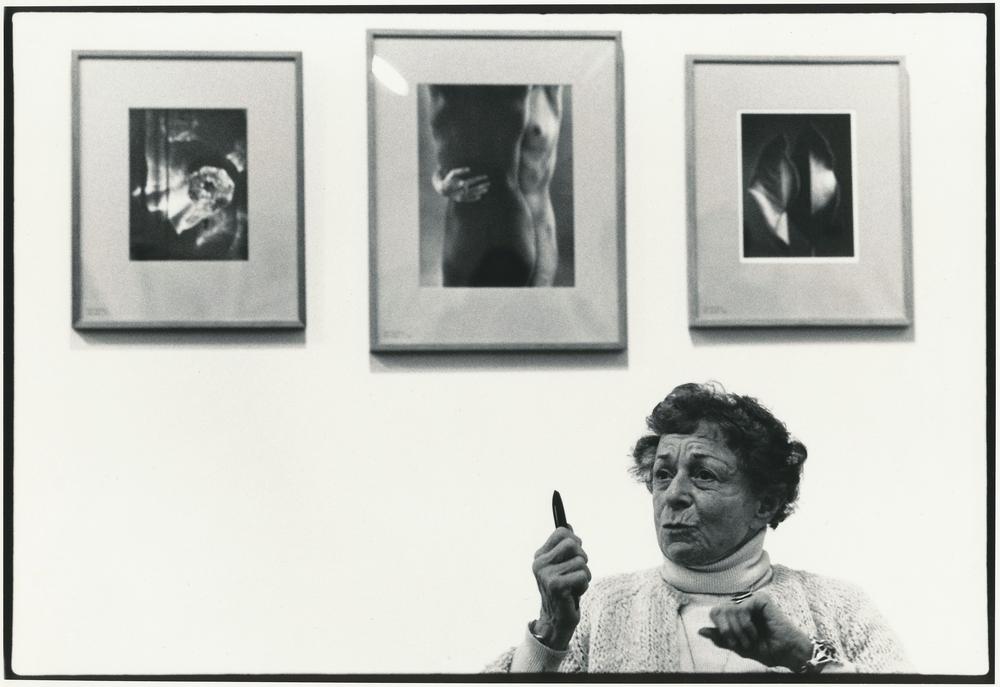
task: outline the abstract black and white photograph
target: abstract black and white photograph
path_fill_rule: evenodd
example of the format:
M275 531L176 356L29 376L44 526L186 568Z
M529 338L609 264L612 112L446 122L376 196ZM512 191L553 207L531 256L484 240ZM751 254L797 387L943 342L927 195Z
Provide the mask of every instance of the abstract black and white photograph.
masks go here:
M689 322L692 327L823 326L908 327L913 321L909 188L909 119L906 63L901 57L687 56L688 109L688 163L691 171L689 229Z
M248 260L247 165L247 122L245 109L133 109L129 109L130 214L130 259L135 260Z
M851 113L745 113L740 113L740 140L742 167L742 258L850 258L856 256L856 239L854 234L851 143Z
M573 287L575 279L572 154L572 102L570 85L548 84L509 85L418 84L420 243L420 285L454 287Z
M78 330L211 328L300 329L305 326L304 157L303 151L301 53L292 52L120 51L86 50L73 52L73 327Z

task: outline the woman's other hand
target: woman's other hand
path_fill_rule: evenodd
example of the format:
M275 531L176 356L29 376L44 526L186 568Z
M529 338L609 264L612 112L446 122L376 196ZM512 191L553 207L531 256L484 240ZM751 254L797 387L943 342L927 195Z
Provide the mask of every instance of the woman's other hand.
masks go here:
M536 552L532 566L541 598L540 616L533 626L533 632L548 647L558 650L566 649L580 619L579 598L587 589L592 576L587 565L588 558L582 547L582 540L566 527L556 528L543 546Z
M476 202L489 190L490 184L488 175L474 175L469 167L450 169L442 179L440 170L436 171L432 180L434 188L439 194L457 202Z
M755 660L767 666L782 666L794 671L799 669L812 657L812 643L809 637L794 625L776 605L766 592L759 592L740 603L729 603L713 608L710 615L715 627L700 628L698 633L710 639L719 647L729 649L746 658Z

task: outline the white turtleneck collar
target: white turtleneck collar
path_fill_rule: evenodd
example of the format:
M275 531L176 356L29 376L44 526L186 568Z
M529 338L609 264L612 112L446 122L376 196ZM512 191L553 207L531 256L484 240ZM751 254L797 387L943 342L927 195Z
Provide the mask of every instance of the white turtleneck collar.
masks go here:
M768 583L772 574L769 556L763 548L766 527L727 557L706 566L686 567L665 558L660 570L663 580L680 591L691 594L735 594L759 588Z

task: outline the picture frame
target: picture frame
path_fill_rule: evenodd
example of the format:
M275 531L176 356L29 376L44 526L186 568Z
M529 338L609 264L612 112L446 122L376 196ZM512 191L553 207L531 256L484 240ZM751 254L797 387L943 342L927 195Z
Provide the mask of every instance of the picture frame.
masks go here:
M73 203L72 326L78 330L123 329L303 329L306 323L305 294L302 56L300 52L171 52L86 50L72 52L73 148Z
M913 323L913 309L909 161L909 96L903 57L792 57L687 55L686 64L688 206L689 326L693 328L810 326L907 327Z
M374 352L468 350L623 350L626 346L623 65L620 32L461 32L370 30L368 36L370 304L370 349Z

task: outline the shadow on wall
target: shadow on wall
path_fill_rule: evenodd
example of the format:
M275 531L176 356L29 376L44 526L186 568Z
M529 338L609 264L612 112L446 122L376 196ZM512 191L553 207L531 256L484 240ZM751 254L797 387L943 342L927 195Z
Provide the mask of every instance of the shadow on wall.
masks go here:
M238 347L243 348L263 348L274 347L301 348L305 346L306 336L304 330L256 329L228 328L226 329L154 329L132 330L88 330L72 331L71 347L81 347L80 342L86 347L115 346L145 346L153 348L181 347L222 348Z
M628 369L628 350L620 351L458 351L370 353L370 371L375 372L393 372L425 370L454 371L505 369ZM248 329L102 330L71 330L71 347L129 346L226 348L230 347L253 348L283 347L288 348L303 348L306 344L306 330ZM702 328L689 330L691 342L695 347L756 344L767 345L780 344L909 343L916 342L915 325L907 328L842 327L750 328Z
M388 372L433 371L439 372L456 371L549 370L624 369L628 369L628 355L627 351L468 351L464 352L450 351L403 353L399 352L370 354L370 372Z
M759 344L765 345L810 343L817 344L870 343L897 343L906 342L911 343L915 341L915 325L908 327L897 328L865 327L751 327L701 328L689 330L692 343L696 346Z

